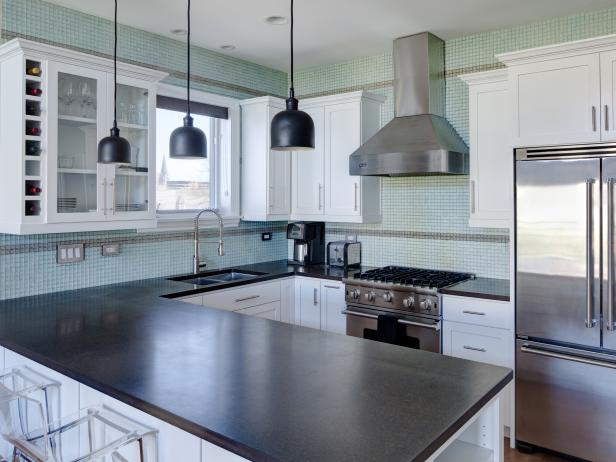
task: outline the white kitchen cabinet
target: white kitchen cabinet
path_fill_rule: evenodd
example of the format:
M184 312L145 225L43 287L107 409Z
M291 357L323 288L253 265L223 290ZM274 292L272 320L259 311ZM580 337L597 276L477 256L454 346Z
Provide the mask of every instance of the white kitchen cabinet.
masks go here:
M234 311L237 313L248 315L261 318L279 321L281 320L281 303L278 301L265 304L250 307Z
M341 312L346 309L345 292L344 283L336 281L327 281L323 280L321 283L321 303L322 317L321 328L327 331L342 334L346 334L346 316Z
M278 301L281 299L281 291L280 280L266 282L246 284L233 288L203 293L203 305L208 307L217 308L234 311Z
M301 108L312 116L315 123L315 151L293 153L292 181L293 185L292 214L291 218L295 220L314 220L334 222L365 223L380 222L382 218L381 203L381 178L364 176L350 176L349 171L349 156L380 128L380 108L384 100L380 97L362 91L302 100Z
M283 279L280 281L281 289L281 322L295 324L295 312L294 308L295 302L295 278L293 277Z
M616 50L600 53L601 67L601 115L602 141L616 141L616 54Z
M6 158L0 175L1 193L14 199L0 204L0 232L19 234L146 228L156 225L155 176L155 133L156 83L167 74L122 63L118 64L118 121L121 133L131 143L131 162L128 166L101 165L97 163L97 141L109 134L113 118L113 68L111 60L16 38L0 47L0 79L3 83L0 89L0 119L0 151L16 153ZM41 75L31 75L26 71L32 67L41 68Z
M515 365L514 354L514 311L510 302L444 295L442 299L443 319L443 354L466 359L497 365L514 369ZM514 385L510 384L501 402L504 425L509 428L509 434L513 436L515 431L514 406Z
M469 174L470 214L469 225L478 227L509 228L513 205L513 149L510 142L509 103L509 89L507 72L499 70L466 75L461 77L469 86L469 111L470 163Z
M249 221L275 221L288 220L291 212L291 153L282 151L271 151L270 146L270 129L271 121L276 114L286 108L282 99L268 96L240 101L241 113L241 201L242 219Z
M303 217L307 219L314 218L322 221L324 212L324 183L325 147L324 143L325 135L324 125L325 113L323 106L303 108L311 117L315 126L315 150L309 151L292 152L292 208L293 218Z
M321 281L318 279L297 277L295 289L295 324L316 329L321 329Z
M512 140L514 147L584 143L615 140L614 125L609 120L614 111L614 81L611 76L614 71L614 55L616 48L616 36L612 35L502 54L496 57L508 66L509 80L512 109Z

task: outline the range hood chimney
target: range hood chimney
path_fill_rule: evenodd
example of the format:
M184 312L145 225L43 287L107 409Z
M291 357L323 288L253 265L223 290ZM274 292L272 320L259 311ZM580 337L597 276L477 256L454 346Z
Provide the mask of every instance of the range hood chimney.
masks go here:
M468 174L468 149L463 140L445 118L445 90L444 41L428 32L395 39L393 47L395 118L373 136L350 156L350 175L390 176L441 175Z

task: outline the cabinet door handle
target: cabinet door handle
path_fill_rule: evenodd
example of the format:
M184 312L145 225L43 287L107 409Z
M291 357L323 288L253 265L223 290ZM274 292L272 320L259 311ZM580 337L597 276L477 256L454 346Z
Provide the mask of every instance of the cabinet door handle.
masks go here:
M471 180L470 187L471 185L471 213L473 213L473 215L476 211L476 204L475 193L476 191L475 180Z
M597 130L596 110L596 106L592 106L592 128L593 132L596 132Z
M483 316L487 314L483 312L482 312L466 310L463 310L463 313L466 314L476 315Z
M107 179L105 178L101 184L101 185L103 188L103 208L102 208L104 216L105 215L107 215Z
M318 303L318 289L314 288L313 293L313 303L315 307Z
M486 352L486 350L485 348L471 347L473 346L464 345L463 348L467 350L475 351L480 352Z
M326 285L324 285L325 288L336 289L340 289L340 286Z
M113 181L112 180L109 184L110 189L111 187L112 195L112 202L110 210L112 215L115 215L116 207L116 201L115 182Z
M356 181L354 184L354 211L358 211L358 184Z
M609 107L610 106L606 105L604 107L604 116L605 130L607 133L610 129L609 120Z
M260 295L255 295L251 296L242 298L235 299L235 303L237 303L254 299L260 298Z
M318 186L318 210L322 210L322 190L323 188L321 183L319 183Z

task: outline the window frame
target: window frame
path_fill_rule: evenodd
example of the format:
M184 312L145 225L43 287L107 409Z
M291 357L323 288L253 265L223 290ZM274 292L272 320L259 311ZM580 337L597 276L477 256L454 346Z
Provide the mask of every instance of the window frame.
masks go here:
M219 158L210 158L210 183L213 187L210 191L210 202L212 207L218 209L223 217L225 227L239 227L240 215L240 109L239 99L208 93L190 88L191 101L225 107L228 111L229 130L225 140L214 140L211 136L208 142L208 152L213 152L211 148L214 142L226 141L228 145ZM162 212L156 210L157 224L157 229L166 231L192 229L196 213L192 211ZM157 87L157 95L181 99L186 99L186 87L160 83ZM216 227L218 223L215 217L203 216L200 222L201 228Z

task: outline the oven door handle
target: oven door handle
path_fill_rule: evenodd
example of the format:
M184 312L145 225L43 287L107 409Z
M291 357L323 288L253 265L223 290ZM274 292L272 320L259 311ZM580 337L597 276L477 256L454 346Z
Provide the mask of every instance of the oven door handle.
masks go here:
M436 331L439 331L441 327L440 325L440 321L433 324L429 324L412 321L407 320L403 319L397 319L400 324L415 326L419 327L432 329ZM373 319L378 319L378 316L373 314L359 312L353 311L347 309L342 311L342 314L355 316L368 318Z

